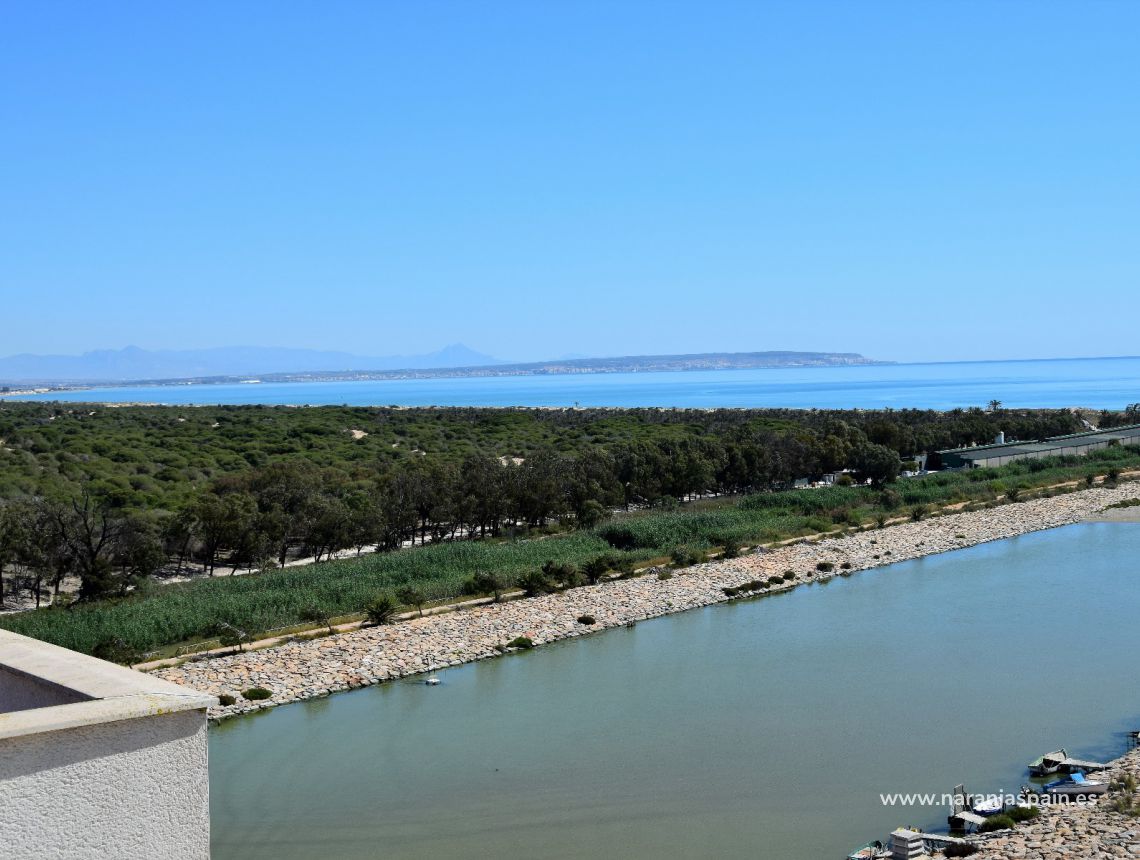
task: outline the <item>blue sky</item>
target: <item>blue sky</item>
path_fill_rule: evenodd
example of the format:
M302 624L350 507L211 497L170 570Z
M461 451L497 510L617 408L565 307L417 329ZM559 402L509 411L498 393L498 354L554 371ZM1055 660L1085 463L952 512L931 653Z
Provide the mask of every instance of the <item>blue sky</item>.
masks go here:
M8 3L0 14L0 309L0 354L249 344L344 349L364 354L423 353L457 340L502 358L766 349L843 350L896 361L1135 354L1140 266L1140 70L1135 51L1140 4L1128 2L426 2Z

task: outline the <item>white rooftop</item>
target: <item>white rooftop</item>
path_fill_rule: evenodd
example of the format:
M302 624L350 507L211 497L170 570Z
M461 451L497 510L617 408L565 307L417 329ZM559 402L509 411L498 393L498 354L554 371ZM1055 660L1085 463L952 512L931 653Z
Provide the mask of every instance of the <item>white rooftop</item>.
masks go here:
M116 721L206 708L218 703L214 697L92 657L0 629L0 739L15 737Z

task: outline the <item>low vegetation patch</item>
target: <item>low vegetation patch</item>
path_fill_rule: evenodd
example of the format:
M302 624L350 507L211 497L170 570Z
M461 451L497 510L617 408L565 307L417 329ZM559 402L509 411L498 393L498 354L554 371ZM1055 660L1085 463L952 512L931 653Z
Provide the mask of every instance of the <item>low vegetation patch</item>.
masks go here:
M262 687L252 687L241 692L244 699L251 701L257 701L269 699L272 695L271 691Z
M1016 823L1020 823L1033 820L1040 816L1039 806L1014 806L1007 809L1004 814Z
M1114 509L1123 509L1140 506L1140 498L1134 498L1121 501L1107 506L1105 510Z
M971 856L979 852L978 846L970 843L954 843L946 846L943 850L943 855L950 858L965 857Z
M978 829L978 833L985 833L1008 829L1012 829L1016 826L1016 822L1008 815L1003 813L989 817Z

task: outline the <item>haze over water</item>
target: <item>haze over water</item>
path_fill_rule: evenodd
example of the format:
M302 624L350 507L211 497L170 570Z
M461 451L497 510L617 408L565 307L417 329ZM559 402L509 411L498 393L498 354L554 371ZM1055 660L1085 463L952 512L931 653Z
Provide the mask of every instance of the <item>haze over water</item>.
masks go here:
M357 405L445 406L634 407L932 408L943 409L983 406L995 398L1008 407L1120 409L1140 399L1140 357L1117 358L921 364L648 373L546 375L536 376L285 383L108 387L23 398L91 402L150 402L174 404Z

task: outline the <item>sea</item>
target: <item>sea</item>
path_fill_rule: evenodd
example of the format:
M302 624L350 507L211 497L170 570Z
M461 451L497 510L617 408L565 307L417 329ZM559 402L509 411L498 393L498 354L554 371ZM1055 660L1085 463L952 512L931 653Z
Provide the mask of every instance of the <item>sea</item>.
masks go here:
M202 405L224 404L397 406L758 408L767 407L838 409L914 408L947 409L981 407L997 399L1006 408L1056 408L1077 407L1118 410L1140 401L1140 357L900 364L826 367L630 373L606 373L489 377L283 382L244 381L239 383L144 385L93 388L19 397L25 400Z

